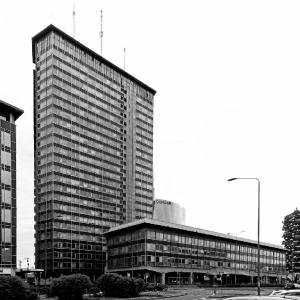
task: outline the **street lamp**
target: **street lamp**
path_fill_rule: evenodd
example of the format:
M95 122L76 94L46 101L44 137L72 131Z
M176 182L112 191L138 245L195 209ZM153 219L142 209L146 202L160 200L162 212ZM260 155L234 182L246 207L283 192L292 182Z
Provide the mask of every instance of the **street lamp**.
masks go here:
M237 266L236 268L237 260L237 236L240 234L245 232L245 230L242 230L242 231L235 233L226 233L229 235L233 235L235 238L235 263L234 262L235 266L235 275L234 280L235 278L234 282L235 280L235 287L237 284Z
M257 229L257 256L258 254L257 263L257 288L258 296L260 296L260 181L258 178L252 177L254 178L231 178L226 181L243 180L256 180L258 184L258 212Z

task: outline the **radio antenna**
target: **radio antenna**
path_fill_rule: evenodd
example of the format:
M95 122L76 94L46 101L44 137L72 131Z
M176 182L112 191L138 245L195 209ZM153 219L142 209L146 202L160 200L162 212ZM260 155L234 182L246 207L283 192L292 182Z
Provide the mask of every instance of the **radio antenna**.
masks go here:
M102 10L101 8L100 17L100 34L99 32L100 40L100 53L102 57L103 43L103 15Z
M73 4L73 14L72 12L73 18L73 38L75 38L76 32L76 26L75 22L76 24L75 15L75 4Z
M126 48L124 48L124 70L125 72L126 60Z

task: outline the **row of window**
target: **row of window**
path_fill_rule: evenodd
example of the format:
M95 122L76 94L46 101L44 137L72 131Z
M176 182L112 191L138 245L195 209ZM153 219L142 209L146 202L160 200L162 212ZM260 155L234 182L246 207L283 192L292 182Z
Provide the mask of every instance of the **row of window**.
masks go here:
M98 199L106 201L110 201L110 202L115 204L119 204L122 199L122 197L112 197L112 196L108 194L104 194L102 191L98 192L81 188L81 189L64 185L57 182L50 182L48 187L48 185L46 185L41 187L40 186L38 191L40 195L44 193L52 192L51 193L51 194L54 192L66 194L70 194L74 195L74 199L76 197L81 197L94 199Z
M108 259L108 268L111 269L127 267L149 266L166 267L175 267L198 268L202 269L221 268L226 268L234 270L238 269L241 270L248 270L257 271L257 264L253 263L237 262L239 263L225 261L213 260L198 259L190 258L182 258L175 256L165 256L141 255L139 256L124 257ZM273 265L271 266L261 264L261 271L268 272L285 272L284 266Z
M92 208L93 209L98 209L110 211L116 211L118 212L119 207L115 204L110 201L106 202L102 200L93 198L88 200L84 198L77 196L78 197L71 196L64 194L57 193L53 191L50 196L51 201L47 201L47 196L42 194L39 198L39 206L41 210L46 210L47 207L48 211L50 209L52 204L52 200L55 201L61 201L64 203L68 203L71 205L83 206ZM47 202L47 206L46 208L46 204Z
M84 168L78 168L78 163L76 163L71 165L59 164L57 163L55 164L43 166L39 169L39 173L40 175L47 174L50 172L59 172L68 175L72 176L72 175L78 178L89 180L94 180L94 182L101 181L104 183L115 182L120 184L122 182L121 179L122 178L120 174L116 174L105 170L93 167L88 167L84 164Z
M57 213L47 212L48 213L40 214L39 216L39 220L42 221L51 220L52 218L56 219L58 215L60 220L72 222L78 222L84 224L89 224L92 226L97 226L105 228L110 228L120 224L122 223L120 221L115 219L111 220L106 220L102 218L100 219L96 219L95 217L89 216L81 216L73 214L67 214L64 212ZM47 238L51 238L50 233L48 233ZM58 238L65 239L69 239L66 237L60 237Z
M135 232L123 234L108 238L108 246L118 245L124 243L129 240L136 240L143 239L147 238L148 243L153 245L152 246L154 250L156 242L155 244L148 241L159 241L159 243L169 243L169 245L175 248L178 248L180 244L187 246L192 250L197 247L201 249L203 248L212 249L216 252L218 249L228 252L232 251L239 252L243 255L257 255L257 248L254 246L240 245L236 242L232 242L218 241L218 240L201 237L192 237L152 230L140 230ZM285 254L283 251L267 249L260 249L260 256L275 259L281 261L285 261Z
M67 175L63 173L49 173L45 176L40 176L38 180L39 184L44 184L50 181L55 181L63 183L67 185L76 186L80 188L91 189L97 192L101 192L109 194L116 196L121 196L121 192L122 190L119 183L117 183L111 180L101 179L97 177L94 181L92 180L88 182L89 178L76 178L74 173L73 176ZM92 177L91 175L84 177Z

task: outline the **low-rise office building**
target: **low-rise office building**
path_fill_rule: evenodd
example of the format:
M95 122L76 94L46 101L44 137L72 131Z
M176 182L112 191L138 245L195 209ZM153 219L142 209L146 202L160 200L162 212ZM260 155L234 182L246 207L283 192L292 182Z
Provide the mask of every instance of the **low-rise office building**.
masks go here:
M257 283L257 241L232 236L224 234L177 224L168 223L156 220L143 219L138 221L111 228L106 234L107 244L107 262L106 271L128 276L141 277L150 282L173 284L177 283L184 284L199 284L212 283L216 280L224 284ZM285 275L285 250L280 246L261 242L260 251L261 279L262 283L270 284L281 283Z

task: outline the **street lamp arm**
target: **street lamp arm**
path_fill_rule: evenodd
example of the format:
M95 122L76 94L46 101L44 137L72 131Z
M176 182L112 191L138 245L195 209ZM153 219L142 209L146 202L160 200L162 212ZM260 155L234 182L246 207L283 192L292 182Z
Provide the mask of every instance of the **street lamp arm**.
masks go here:
M226 180L230 182L230 181L239 180L256 180L260 185L260 181L259 178L255 177L240 177L236 178L230 178Z

